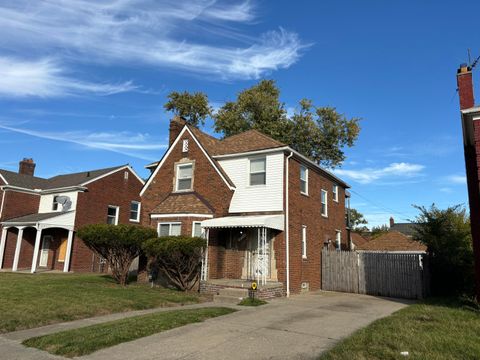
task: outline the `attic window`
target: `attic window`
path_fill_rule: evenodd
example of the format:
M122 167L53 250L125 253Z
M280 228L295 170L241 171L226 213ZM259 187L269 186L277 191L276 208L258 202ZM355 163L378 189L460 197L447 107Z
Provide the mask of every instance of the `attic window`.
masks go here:
M186 140L183 140L182 145L182 152L188 152L189 148L189 143L188 139L184 139Z
M187 164L181 164L177 165L176 174L176 191L188 191L192 189L193 171L193 166L192 162Z
M125 171L124 174L124 180L128 180L129 176L129 172L127 171Z

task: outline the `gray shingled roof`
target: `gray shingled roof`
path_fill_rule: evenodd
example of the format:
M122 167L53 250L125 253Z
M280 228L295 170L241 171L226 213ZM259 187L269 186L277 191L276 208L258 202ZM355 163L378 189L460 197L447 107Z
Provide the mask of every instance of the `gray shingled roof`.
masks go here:
M101 169L93 170L70 174L60 175L46 179L17 173L6 170L0 169L0 173L10 185L28 189L39 189L43 190L67 187L80 185L88 181L106 174L117 169L124 167L124 165Z
M32 223L56 217L68 213L66 212L52 212L48 213L42 213L26 215L21 217L14 218L5 220L5 222L10 223L8 222L23 223Z
M416 233L415 226L417 225L414 223L395 223L390 228L390 230L396 231L401 233L407 236L413 237Z

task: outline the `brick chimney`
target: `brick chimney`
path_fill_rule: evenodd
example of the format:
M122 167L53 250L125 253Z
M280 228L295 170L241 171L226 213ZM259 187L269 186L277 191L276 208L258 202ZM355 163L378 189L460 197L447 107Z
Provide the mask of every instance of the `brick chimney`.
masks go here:
M35 163L32 158L25 158L19 162L19 174L27 175L29 176L33 176L34 174L36 164Z
M169 147L171 146L187 122L182 118L178 116L176 116L170 121L169 134Z
M469 108L474 107L474 96L473 85L472 72L470 67L465 64L461 64L457 72L457 85L459 94L460 104L460 110Z
M394 218L392 217L391 216L389 222L390 220L390 228L392 228L395 224Z

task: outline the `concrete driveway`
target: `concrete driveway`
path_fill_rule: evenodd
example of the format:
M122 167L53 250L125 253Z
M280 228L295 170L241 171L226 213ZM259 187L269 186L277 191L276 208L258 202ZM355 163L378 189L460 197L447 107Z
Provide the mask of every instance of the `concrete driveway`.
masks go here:
M86 360L101 359L118 360L143 359L291 359L308 359L316 357L322 352L334 345L337 341L377 319L388 315L407 305L408 301L372 297L362 295L327 292L315 292L305 295L293 296L289 299L281 299L275 300L264 306L247 309L225 316L208 320L203 323L193 324L112 347L81 358Z

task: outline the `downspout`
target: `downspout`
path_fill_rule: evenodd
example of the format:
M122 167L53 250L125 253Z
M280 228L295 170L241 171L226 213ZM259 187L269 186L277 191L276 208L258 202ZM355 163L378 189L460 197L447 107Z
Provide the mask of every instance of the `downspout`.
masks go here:
M290 280L289 257L289 159L293 156L293 152L290 152L286 159L286 174L285 178L286 183L285 206L285 231L286 253L286 296L289 297L290 295Z

